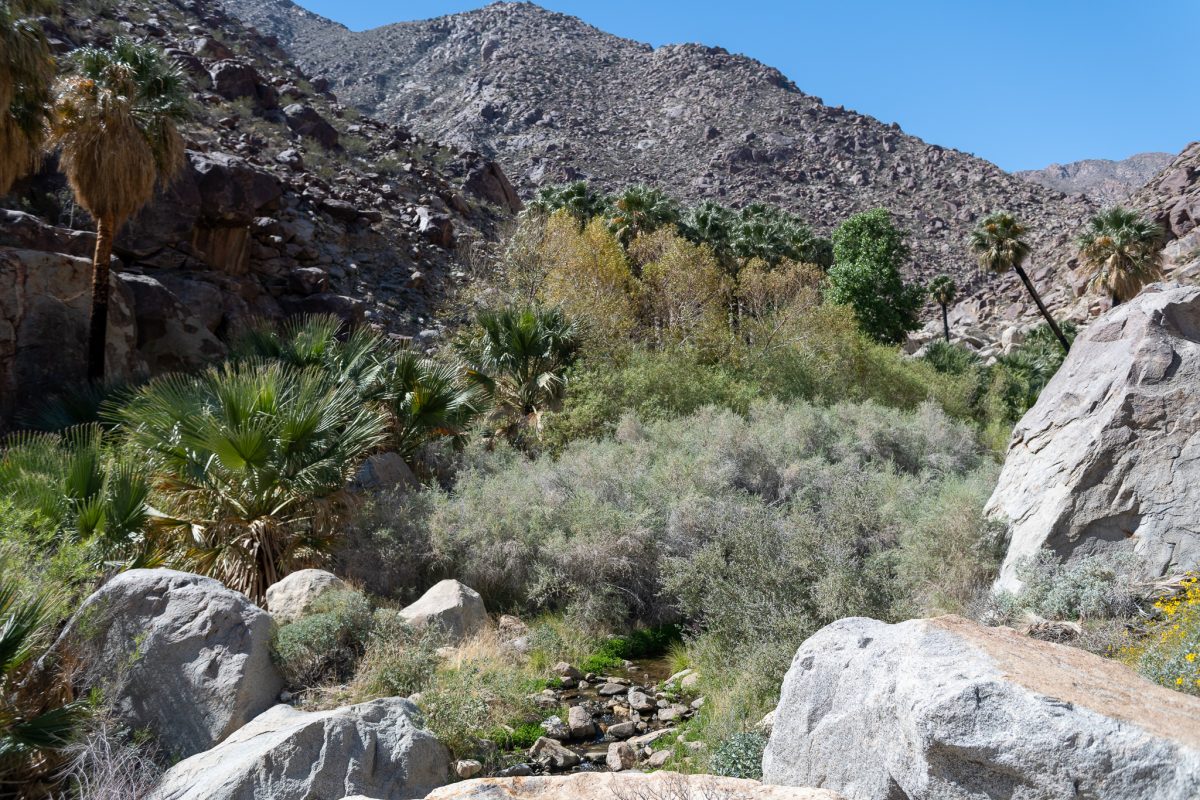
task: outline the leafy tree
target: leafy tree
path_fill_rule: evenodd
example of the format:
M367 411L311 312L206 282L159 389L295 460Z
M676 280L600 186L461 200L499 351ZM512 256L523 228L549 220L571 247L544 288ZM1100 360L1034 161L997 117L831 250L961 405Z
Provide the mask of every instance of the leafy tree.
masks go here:
M1023 264L1032 249L1023 238L1028 229L1007 212L996 212L986 217L971 234L969 241L971 249L975 252L982 268L999 275L1011 269L1017 273L1059 342L1064 352L1069 351L1069 342L1047 309L1024 269Z
M607 202L605 197L594 189L584 180L562 185L555 185L541 188L527 207L528 212L548 216L559 210L566 210L581 226L603 212Z
M641 264L641 295L644 315L643 323L652 330L655 343L660 347L669 344L683 343L704 348L715 346L727 332L726 305L729 292L728 281L717 259L709 248L693 243L678 235L674 229L662 228L635 241L628 251L632 261Z
M492 416L498 430L514 439L527 428L540 435L542 413L558 408L566 392L566 370L573 364L580 346L576 326L559 309L511 308L496 311L484 311L477 316L477 332L457 344L468 365L467 375L492 403Z
M1104 288L1109 294L1114 306L1135 297L1146 284L1162 278L1161 251L1162 229L1133 211L1122 207L1114 207L1105 210L1091 218L1088 228L1078 241L1081 258L1093 271L1092 288Z
M607 215L609 228L626 247L640 235L650 233L665 225L672 225L679 220L679 210L677 204L661 190L641 185L635 185L615 194L608 199Z
M863 331L879 342L893 344L902 341L909 332L920 326L918 316L926 291L919 284L904 284L900 271L910 252L904 232L895 226L887 210L876 209L855 215L838 226L833 235L834 266L829 271L826 299L833 303L852 307Z
M50 91L55 73L55 63L42 26L38 20L29 18L44 4L35 0L7 0L0 3L0 196L8 193L14 181L36 166L39 161L51 99Z
M319 369L300 369L276 363L234 363L193 375L172 375L156 379L135 393L127 405L113 413L132 451L143 458L151 475L156 507L163 513L163 543L178 562L261 601L267 588L297 566L316 559L328 550L336 533L343 491L361 460L386 437L383 415L364 404L356 388Z
M945 342L950 342L950 328L948 322L948 306L953 303L957 296L957 287L953 279L946 275L939 275L929 285L928 289L931 297L941 308Z
M540 253L548 268L540 300L552 306L560 307L569 318L577 323L593 349L608 349L626 342L635 329L638 285L625 250L602 218L595 218L580 230L561 210L548 219Z
M187 116L188 100L182 73L156 49L125 39L116 39L110 49L87 47L75 51L70 58L70 74L60 82L53 110L51 141L61 148L60 164L78 201L97 221L97 241L93 265L92 298L88 355L88 378L96 382L104 378L105 341L109 300L109 267L114 236L123 224L153 197L156 183L169 181L182 166L185 146L175 124Z
M70 744L89 711L88 703L81 701L69 701L65 692L47 684L46 675L35 674L36 661L52 635L56 616L53 604L47 596L23 597L13 582L0 575L0 795L19 799L51 796L51 789L63 750Z
M351 328L338 316L330 314L295 315L279 325L265 320L253 325L232 343L231 356L234 361L261 360L275 361L296 368L318 368L326 372L334 381L351 385L367 400L375 399L379 391L379 380L389 353L382 336L365 326Z

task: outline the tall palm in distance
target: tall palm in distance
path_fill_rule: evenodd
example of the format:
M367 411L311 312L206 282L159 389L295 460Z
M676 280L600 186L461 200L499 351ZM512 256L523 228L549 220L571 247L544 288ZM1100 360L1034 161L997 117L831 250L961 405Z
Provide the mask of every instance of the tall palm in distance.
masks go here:
M1131 299L1147 284L1162 278L1161 253L1162 228L1131 210L1119 206L1105 210L1091 218L1088 228L1078 240L1080 256L1094 273L1089 286L1094 289L1103 289L1109 293L1114 306Z
M0 0L0 195L7 194L15 180L32 170L39 162L46 131L47 116L51 101L51 88L55 73L55 63L41 23L29 17L42 10L43 3L36 0Z
M953 303L957 295L957 287L954 281L947 275L939 275L931 281L928 287L930 297L940 306L942 317L945 341L950 342L950 328L948 322L948 306Z
M1006 212L995 212L985 218L971 234L969 240L970 246L977 256L981 268L996 274L1002 274L1010 270L1016 272L1059 342L1064 352L1069 351L1070 343L1048 310L1024 269L1023 264L1031 252L1031 246L1022 238L1028 230L1014 216Z
M60 165L80 205L96 219L97 239L93 262L92 299L88 347L88 379L99 382L104 376L105 342L109 301L109 269L114 238L120 227L153 197L156 184L168 182L183 165L184 143L175 124L188 115L189 100L181 70L169 63L157 49L117 38L111 48L84 47L71 54L69 72L59 83L52 111L51 142L61 149Z

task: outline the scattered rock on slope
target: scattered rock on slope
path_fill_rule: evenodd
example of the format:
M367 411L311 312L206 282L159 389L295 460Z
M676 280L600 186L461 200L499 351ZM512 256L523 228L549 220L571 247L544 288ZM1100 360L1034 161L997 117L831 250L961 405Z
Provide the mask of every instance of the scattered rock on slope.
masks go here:
M846 618L824 628L801 645L786 676L764 762L764 782L798 786L820 784L855 800L932 800L936 798L1092 798L1096 800L1188 800L1200 795L1200 699L1154 685L1125 666L1075 648L1033 640L1006 628L989 628L952 616L890 624L862 618Z
M1150 578L1200 567L1200 348L1200 288L1156 284L1094 321L1076 340L1067 359L1031 409L1016 426L1001 476L985 511L991 516L1009 520L1011 539L998 584L1009 591L1019 588L1018 565L1045 546L1068 562L1088 554L1117 551L1136 552L1140 576Z
M667 772L656 772L651 774L629 773L581 773L559 777L497 778L476 779L443 787L428 795L425 800L612 800L645 798L652 800L843 800L842 796L831 790L767 785L751 780L700 775L684 775Z
M1089 159L1063 164L1054 164L1039 170L1026 170L1013 173L1020 177L1067 194L1077 193L1086 196L1102 206L1110 206L1125 202L1131 193L1141 188L1174 158L1173 154L1162 152L1138 153L1122 160Z
M429 589L422 597L399 612L401 617L414 626L432 625L441 628L452 643L457 643L472 636L485 628L487 624L487 614L481 596L472 589L453 579L445 579Z
M408 800L420 797L448 780L449 754L433 735L419 726L417 708L402 698L388 698L327 711L303 712L280 704L260 715L219 746L178 763L167 772L150 800L250 800L257 797L273 800L309 800L313 798L340 798L357 793L381 800Z
M243 595L210 578L166 569L134 569L117 575L89 597L75 613L51 653L77 659L87 686L98 686L132 730L149 729L168 756L185 757L210 749L272 705L284 684L270 657L271 618Z

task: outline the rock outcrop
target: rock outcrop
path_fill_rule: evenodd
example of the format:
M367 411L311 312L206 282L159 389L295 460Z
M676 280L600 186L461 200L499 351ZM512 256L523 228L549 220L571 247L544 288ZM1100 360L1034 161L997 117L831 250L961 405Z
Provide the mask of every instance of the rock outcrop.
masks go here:
M1103 315L1079 335L1062 367L1016 427L999 481L986 509L989 515L1009 521L1011 540L997 586L1010 591L1019 588L1018 565L1044 547L1068 561L1089 554L1118 551L1137 553L1137 575L1148 578L1200 567L1200 287L1148 286L1139 296Z
M313 611L315 603L323 596L336 592L345 591L349 588L345 582L328 571L317 569L302 569L288 575L268 588L265 596L267 609L276 623L282 624L293 621Z
M1092 798L1096 800L1186 800L1200 795L1200 699L1159 687L1122 665L1078 649L1031 639L1007 628L987 628L957 616L890 624L862 618L846 618L824 628L801 645L786 676L764 760L764 782L798 786L818 785L838 791L851 800L929 800L945 798Z
M456 643L471 637L485 628L487 624L487 613L481 596L472 589L453 579L446 579L434 585L416 601L400 611L400 616L413 626L434 626L441 629L451 643Z
M402 698L387 698L357 705L316 712L303 712L282 704L269 709L217 747L176 764L165 775L150 800L311 800L315 798L340 798L358 793L379 800L412 800L447 782L449 771L449 754L433 735L419 726L417 708Z
M671 772L606 774L593 772L556 777L485 778L466 781L443 787L428 795L425 800L623 800L742 800L844 800L842 796L831 790L767 785L751 780L700 775L683 775Z
M119 574L86 599L73 617L50 653L79 665L83 685L99 687L124 722L133 730L148 729L164 752L173 757L185 757L208 750L274 704L284 684L270 657L271 618L243 595L210 578L166 569L133 569Z
M1200 141L1190 144L1156 176L1130 198L1129 204L1141 211L1163 228L1167 241L1163 254L1163 266L1168 277L1183 282L1195 282L1200 275Z

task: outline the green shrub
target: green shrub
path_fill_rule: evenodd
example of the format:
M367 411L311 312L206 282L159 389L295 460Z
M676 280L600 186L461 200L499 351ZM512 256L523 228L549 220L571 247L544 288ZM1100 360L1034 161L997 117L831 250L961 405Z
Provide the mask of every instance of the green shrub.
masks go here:
M672 645L681 639L681 628L677 625L670 624L651 628L642 628L622 636L612 636L605 639L595 652L581 662L578 667L581 671L599 673L618 668L627 660L654 658L664 655Z
M713 774L729 777L758 780L762 778L762 759L767 742L767 738L757 732L735 734L717 745L709 759L709 767Z
M280 626L275 636L274 649L277 663L288 685L295 687L309 687L330 682L344 682L351 677L371 633L373 621L370 605L364 595L351 591L326 594L316 602L313 612L293 622Z
M1003 595L997 599L1002 618L1011 619L1022 613L1031 613L1053 620L1106 619L1132 616L1138 610L1138 600L1128 576L1130 557L1100 554L1082 557L1070 563L1064 563L1052 552L1043 550L1017 566L1017 575L1023 582L1021 591L1014 596Z
M1159 600L1153 605L1158 617L1141 637L1130 642L1120 651L1122 659L1132 665L1150 680L1173 689L1200 696L1200 577L1192 572L1182 583L1179 593Z
M388 609L378 609L375 614L375 622L363 654L358 664L350 691L355 702L390 696L408 696L424 690L431 684L440 661L436 650L445 643L444 638L434 627L415 629L405 623L395 612Z

